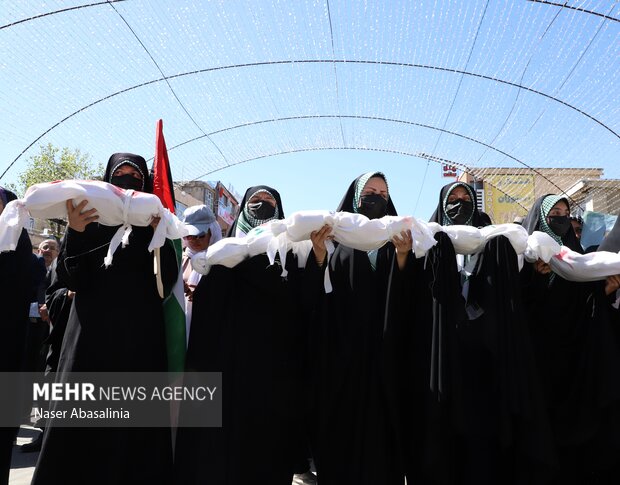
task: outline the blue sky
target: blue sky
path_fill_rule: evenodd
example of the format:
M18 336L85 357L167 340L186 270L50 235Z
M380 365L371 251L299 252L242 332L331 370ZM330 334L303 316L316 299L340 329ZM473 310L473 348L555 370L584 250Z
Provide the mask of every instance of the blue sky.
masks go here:
M368 169L386 172L398 211L428 218L434 207L442 180L439 165L431 162L424 180L427 161L414 155L426 153L472 167L604 167L606 178L620 177L620 8L615 0L586 0L568 3L565 8L539 2L498 0L424 0L408 1L328 0L274 0L202 1L128 0L60 12L87 1L50 0L9 2L0 9L0 162L0 173L17 159L0 183L13 182L42 142L79 149L104 163L112 152L126 151L153 156L156 120L163 119L166 138L170 151L173 173L177 179L220 179L242 193L247 185L272 184L282 192L286 211L335 207L351 180Z
M436 206L440 187L455 179L441 179L440 166L434 163L429 164L426 182L422 185L426 163L413 157L393 154L343 150L284 155L247 163L216 172L217 178L231 183L242 197L247 187L262 184L272 186L280 192L286 213L307 209L335 209L352 181L360 174L372 171L383 171L387 177L391 196L399 214L416 214L423 218L430 217Z

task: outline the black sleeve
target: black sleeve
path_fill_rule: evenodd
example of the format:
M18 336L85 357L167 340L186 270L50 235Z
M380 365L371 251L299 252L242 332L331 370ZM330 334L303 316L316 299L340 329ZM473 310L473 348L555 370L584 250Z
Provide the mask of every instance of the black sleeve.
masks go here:
M45 293L45 301L52 324L64 314L63 309L67 301L67 294L68 290L64 284L59 280L56 269L56 266L52 265L48 274L49 284Z
M33 275L32 277L34 293L31 301L36 301L41 304L44 302L44 298L46 281L46 270L45 263L43 259L34 255L32 257L32 271Z
M87 225L85 231L79 233L69 227L61 243L60 252L57 261L57 274L61 284L70 289L76 291L81 287L88 284L88 281L94 278L96 273L102 266L102 261L106 254L109 241L105 244L101 244L101 239L98 233L98 224L92 223Z
M302 282L300 286L300 290L302 294L301 303L304 310L310 315L314 314L319 303L325 293L324 284L325 271L328 265L328 256L321 267L317 262L313 248L309 253L303 273Z
M550 277L551 273L546 275L541 274L536 271L532 263L525 262L523 268L519 274L522 292L522 299L523 303L529 306L534 305L538 302L543 301L546 297L549 286Z

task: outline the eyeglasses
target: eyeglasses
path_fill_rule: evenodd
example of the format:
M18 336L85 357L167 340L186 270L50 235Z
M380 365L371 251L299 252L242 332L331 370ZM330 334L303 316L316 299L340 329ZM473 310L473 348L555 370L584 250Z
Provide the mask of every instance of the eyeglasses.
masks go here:
M185 239L190 241L198 239L202 239L206 237L208 233L204 233L204 234L196 236L191 235L187 236L184 236L184 240Z

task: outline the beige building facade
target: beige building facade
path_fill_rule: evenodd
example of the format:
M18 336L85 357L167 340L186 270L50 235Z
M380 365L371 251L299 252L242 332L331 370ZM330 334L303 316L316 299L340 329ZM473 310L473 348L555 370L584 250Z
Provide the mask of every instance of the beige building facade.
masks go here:
M538 197L551 193L567 195L571 200L571 211L575 214L580 214L588 210L613 214L617 214L620 208L620 181L603 179L603 168L570 168L560 169L538 168L531 169L515 168L500 168L487 167L483 168L471 168L469 172L460 175L459 180L466 182L475 187L479 201L479 208L488 214L496 224L512 222L518 217L524 217Z

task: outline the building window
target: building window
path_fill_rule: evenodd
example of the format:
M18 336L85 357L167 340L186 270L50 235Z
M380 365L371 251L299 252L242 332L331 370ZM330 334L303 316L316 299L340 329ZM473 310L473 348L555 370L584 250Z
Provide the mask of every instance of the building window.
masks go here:
M206 190L205 193L205 197L204 204L209 208L212 210L214 209L214 203L213 205L214 200L212 192L208 190Z

